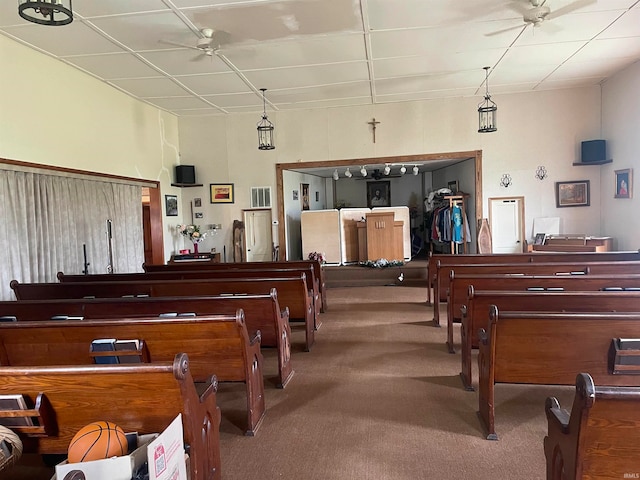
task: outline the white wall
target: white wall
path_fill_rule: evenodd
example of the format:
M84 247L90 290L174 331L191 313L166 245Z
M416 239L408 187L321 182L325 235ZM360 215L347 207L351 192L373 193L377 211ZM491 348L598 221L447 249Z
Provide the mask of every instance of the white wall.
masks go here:
M607 143L608 158L613 159L613 163L593 168L600 169L602 189L601 205L602 213L602 232L617 239L617 248L621 250L635 250L640 248L640 217L638 213L640 206L640 139L638 132L640 125L640 62L637 62L604 83L603 88L603 134L601 138L606 139ZM628 168L633 168L636 179L632 199L614 199L614 171Z
M163 194L181 194L180 190L171 187L173 166L178 162L178 123L176 117L132 98L82 72L50 57L39 53L5 37L0 35L0 158L160 181ZM165 258L169 256L173 248L171 226L180 221L181 217L164 217Z

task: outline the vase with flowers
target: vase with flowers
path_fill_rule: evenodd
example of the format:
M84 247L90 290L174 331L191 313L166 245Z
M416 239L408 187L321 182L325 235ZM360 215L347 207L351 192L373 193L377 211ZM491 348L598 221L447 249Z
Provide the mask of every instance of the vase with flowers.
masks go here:
M189 225L182 224L177 226L178 232L182 235L189 238L189 240L193 243L194 249L194 253L198 253L198 244L203 241L206 236L206 232L200 232L200 226L198 225L189 224Z

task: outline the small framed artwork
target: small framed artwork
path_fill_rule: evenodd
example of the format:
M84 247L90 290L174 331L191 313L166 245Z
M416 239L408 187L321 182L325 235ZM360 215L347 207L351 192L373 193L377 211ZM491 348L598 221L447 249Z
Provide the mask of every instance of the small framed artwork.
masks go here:
M318 202L319 200L319 192L315 192L315 201Z
M298 190L293 190L292 193L292 199L294 200L298 200L299 196L299 194Z
M230 183L225 184L210 184L210 203L214 204L219 203L234 203L234 184Z
M628 169L618 170L615 171L615 193L614 198L625 198L629 199L632 198L632 169Z
M178 216L178 201L176 195L165 195L165 202L166 216Z
M390 206L390 181L380 181L376 182L367 182L367 206L370 208L379 206L386 207Z
M544 245L546 238L546 234L544 233L538 233L535 235L534 244L535 245Z
M201 198L194 198L194 207L201 207L202 205Z
M556 208L571 207L586 206L590 205L590 180L581 180L577 181L556 182Z
M449 181L446 187L452 191L452 194L457 194L459 190L459 188L458 181L456 180L454 181Z
M310 209L309 198L309 184L301 184L302 200L302 210L308 210Z
M203 212L195 212L194 216L195 216L196 219L202 219L203 217Z

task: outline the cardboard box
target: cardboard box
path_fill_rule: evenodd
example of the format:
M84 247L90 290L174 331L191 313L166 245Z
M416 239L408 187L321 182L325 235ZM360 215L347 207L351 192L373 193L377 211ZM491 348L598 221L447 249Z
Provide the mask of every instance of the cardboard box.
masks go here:
M136 449L128 455L99 460L69 464L66 460L55 467L56 473L51 480L63 480L68 473L74 470L79 470L83 472L87 479L96 480L130 480L137 469L145 463L147 459L147 447L159 434L148 434L138 436Z

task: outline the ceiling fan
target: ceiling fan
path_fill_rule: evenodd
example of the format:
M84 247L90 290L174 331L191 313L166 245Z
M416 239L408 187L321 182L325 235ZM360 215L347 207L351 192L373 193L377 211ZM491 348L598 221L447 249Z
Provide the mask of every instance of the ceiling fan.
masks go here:
M225 32L219 31L209 28L202 28L199 32L199 37L195 45L186 44L169 40L162 40L159 42L167 44L191 49L199 51L201 53L193 60L198 60L207 56L212 57L219 49L224 37L229 35Z
M577 0L562 7L554 11L551 10L550 4L551 0L518 0L510 3L509 8L522 15L523 19L524 25L518 25L486 34L486 36L490 36L532 25L536 27L548 20L557 18L563 15L568 14L592 4L597 3L597 0Z

